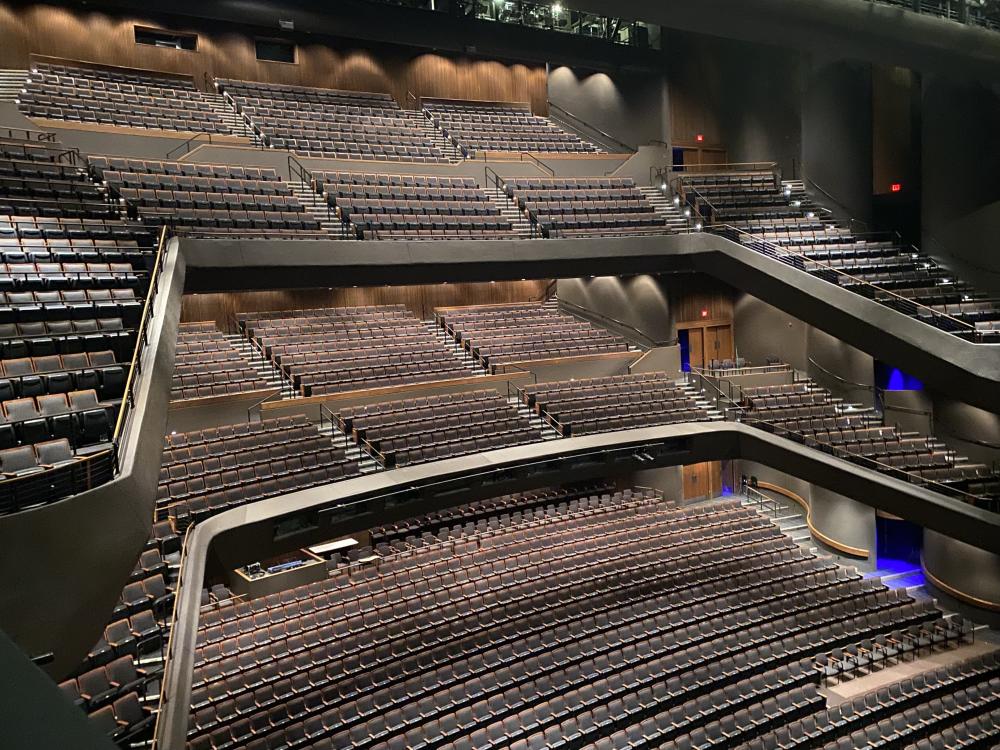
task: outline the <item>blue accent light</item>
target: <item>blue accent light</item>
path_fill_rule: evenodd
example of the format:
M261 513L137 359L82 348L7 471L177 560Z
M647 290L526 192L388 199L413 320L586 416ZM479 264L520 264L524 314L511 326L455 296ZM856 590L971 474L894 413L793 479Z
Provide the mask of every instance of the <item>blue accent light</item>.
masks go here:
M883 390L892 391L906 390L919 391L925 390L923 384L919 379L904 372L898 368L893 367L877 360L875 366L875 385Z

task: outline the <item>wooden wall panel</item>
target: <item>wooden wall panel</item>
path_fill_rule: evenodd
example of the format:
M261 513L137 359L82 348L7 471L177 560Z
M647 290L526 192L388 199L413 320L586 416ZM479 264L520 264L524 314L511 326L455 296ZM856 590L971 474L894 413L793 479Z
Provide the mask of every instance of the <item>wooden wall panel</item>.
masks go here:
M680 327L685 322L711 321L716 322L731 322L733 318L733 310L734 290L726 284L707 276L699 274L676 274L663 277L674 312L675 320ZM707 310L707 315L702 316L702 312Z
M182 301L181 322L213 320L223 329L227 328L233 315L239 312L382 304L405 304L409 310L422 319L432 319L434 307L442 306L537 301L542 300L549 280L530 280L521 282L497 282L321 289L301 289L195 294L185 295Z
M299 38L296 64L256 61L253 37L263 35L253 28L220 30L192 19L158 18L139 14L125 15L41 5L13 7L0 3L0 68L27 68L30 54L42 55L103 64L190 74L201 88L207 88L214 76L299 85L387 92L406 108L415 106L407 98L407 91L422 96L530 102L537 113L546 113L546 73L544 65L531 66L421 52L380 45L370 49L358 47L356 43L331 40L329 44ZM197 51L163 49L134 43L134 25L198 34Z

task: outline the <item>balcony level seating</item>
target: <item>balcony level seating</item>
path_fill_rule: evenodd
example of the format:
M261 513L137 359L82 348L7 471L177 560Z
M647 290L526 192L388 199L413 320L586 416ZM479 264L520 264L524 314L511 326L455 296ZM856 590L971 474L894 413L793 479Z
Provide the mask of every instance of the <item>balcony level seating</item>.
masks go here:
M594 154L602 152L598 147L574 134L560 128L549 119L532 114L527 104L510 103L443 100L425 100L423 106L424 115L469 158L483 152L523 152L581 154Z
M216 79L216 88L228 97L245 120L273 148L290 150L301 156L324 158L441 163L450 161L432 141L423 117L418 111L403 110L389 94L357 91L349 91L223 79Z
M575 436L629 428L695 421L706 421L712 418L707 408L691 393L661 372L651 372L565 381L554 381L526 386L520 394L523 403L534 411L564 436Z
M124 210L144 223L154 225L166 223L185 233L230 236L258 236L325 237L317 219L307 212L287 184L278 179L274 170L237 167L97 157L90 162L91 168L122 203Z
M515 362L630 351L626 341L602 328L539 304L515 304L449 308L437 313L437 323L485 368L492 372Z
M753 245L746 234L739 240L826 280L863 295L910 316L967 339L986 342L1000 340L1000 298L978 290L933 259L891 234L858 233L852 224L835 220L829 210L818 204L798 186L778 182L773 172L685 174L680 189L683 200L725 233L724 224L752 235L765 243Z
M18 106L25 116L124 127L228 134L228 128L209 103L211 95L196 90L191 78L149 71L137 71L125 68L97 67L35 63L23 90L18 97Z

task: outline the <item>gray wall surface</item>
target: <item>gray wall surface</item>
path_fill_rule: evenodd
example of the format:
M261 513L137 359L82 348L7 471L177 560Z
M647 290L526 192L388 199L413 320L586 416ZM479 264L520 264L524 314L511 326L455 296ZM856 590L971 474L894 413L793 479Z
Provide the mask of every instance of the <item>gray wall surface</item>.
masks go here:
M802 137L803 177L833 197L822 196L826 202L835 201L849 216L867 221L871 216L872 176L872 81L870 64L852 61L813 59L806 74L802 111Z
M667 115L667 93L666 82L663 76L632 71L598 72L575 70L566 66L550 67L548 78L548 99L592 126L596 127L634 148L651 140L667 140L669 135ZM553 117L564 119L563 115L557 111L552 113Z
M874 557L876 549L876 514L875 509L862 503L818 486L813 486L810 500L812 525L814 529L834 541L868 552L868 557Z
M768 357L777 357L802 373L808 371L808 349L807 338L809 326L798 319L747 293L737 293L734 305L734 336L737 354L755 365L765 364Z
M1000 556L990 553L925 528L924 533L923 566L927 572L949 587L965 595L959 599L970 603L977 598L980 606L993 605L994 610L1000 610Z
M675 318L666 289L657 276L644 274L624 277L611 276L558 279L557 291L560 301L571 304L570 311L580 308L593 314L592 318L632 339L648 345L657 342L673 342L676 338Z

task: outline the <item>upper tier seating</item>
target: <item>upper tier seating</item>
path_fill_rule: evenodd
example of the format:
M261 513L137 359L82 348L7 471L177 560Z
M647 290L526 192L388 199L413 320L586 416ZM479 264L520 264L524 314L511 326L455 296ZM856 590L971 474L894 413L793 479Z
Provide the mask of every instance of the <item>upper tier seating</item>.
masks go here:
M181 323L178 334L171 396L172 400L190 399L263 390L271 387L253 366L249 360L228 341L222 333L217 330L214 321Z
M24 91L19 94L19 107L26 116L126 127L213 133L228 133L228 128L211 107L208 100L215 97L196 90L190 78L155 72L136 71L125 68L99 68L35 63Z
M449 161L432 142L420 112L402 110L389 94L317 88L222 79L216 79L217 88L232 99L237 109L251 126L264 137L270 147L290 150L302 156L329 158L379 160L438 163Z
M239 315L241 330L301 395L317 395L412 383L452 379L471 376L470 370L403 305L329 308L248 313Z
M315 173L314 186L345 225L349 226L351 235L363 239L507 238L513 236L510 222L501 216L498 208L472 178L463 177L368 174L344 172Z
M0 137L0 214L17 214L31 216L64 217L109 217L117 214L107 197L105 188L91 181L85 169L76 163L76 154L67 150L56 140L38 140L10 137Z
M683 509L642 492L629 492L590 498L522 515L522 523L492 525L474 536L374 552L374 560L332 567L326 580L241 603L231 602L201 610L194 660L188 742L190 750L227 747L380 750L433 747L472 750L579 747L621 748L659 745L676 735L748 714L760 720L731 734L728 747L825 708L814 660L820 653L917 625L922 636L943 623L933 605L802 550L765 519L733 500Z
M636 186L633 178L611 177L607 178L507 178L503 184L503 191L531 221L539 226L542 236L589 236L655 234L669 233L665 218L657 212L647 198Z
M602 153L598 147L574 134L561 129L548 119L532 114L527 104L468 101L424 100L423 109L427 117L468 157L474 157L481 152L527 152L587 154Z
M979 292L932 259L891 235L856 234L851 226L835 221L828 210L816 204L798 187L780 183L772 172L685 174L680 188L684 199L715 225L727 224L766 241L755 246L745 234L735 239L824 279L861 294L908 315L965 338L986 341L1000 340L1000 299Z
M95 157L90 159L90 166L95 175L106 183L113 193L123 201L130 214L149 224L167 223L186 233L219 234L227 236L285 235L310 237L325 236L317 219L307 212L287 184L280 180L273 169L139 160L121 158Z
M358 473L358 460L347 457L343 446L336 446L302 415L250 423L240 423L191 432L169 434L161 465L157 504L158 520L173 519L178 530L229 508L312 486L329 483Z
M382 465L388 468L542 440L540 432L496 391L484 390L424 397L342 409L338 415L339 426Z
M522 361L538 360L613 352L627 352L630 348L624 339L590 323L546 307L540 304L489 305L451 308L436 312L436 320L459 344L485 368L495 373L499 367Z
M710 413L694 396L662 372L651 372L563 381L553 381L526 386L520 393L523 403L538 414L563 436L575 436L622 429L711 419Z
M905 472L911 481L925 480L944 484L964 492L970 492L970 485L998 480L997 476L989 466L971 461L949 448L938 439L884 425L875 412L844 403L811 380L801 380L790 384L742 388L740 403L744 410L743 420L780 434L791 433L803 436L806 444L814 447L833 446L859 458L859 462L868 466L870 461L878 462L873 468L886 472ZM1000 496L975 496L971 493L964 498L978 505L1000 509Z

